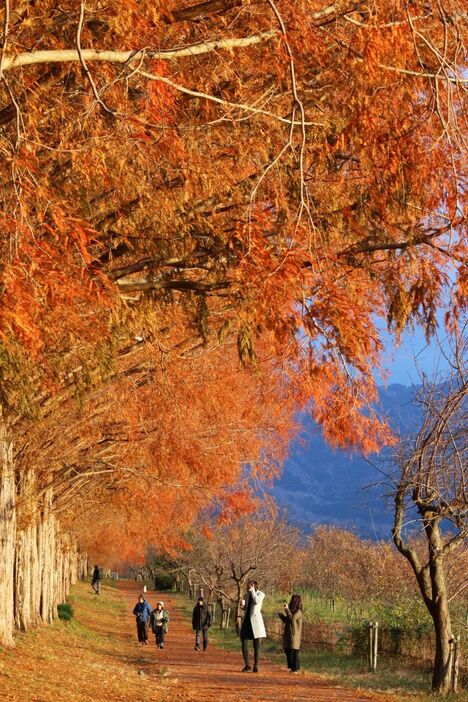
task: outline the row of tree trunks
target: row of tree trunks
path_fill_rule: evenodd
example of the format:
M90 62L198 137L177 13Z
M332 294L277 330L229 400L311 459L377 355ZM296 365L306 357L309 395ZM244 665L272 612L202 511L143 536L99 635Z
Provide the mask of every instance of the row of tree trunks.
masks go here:
M13 646L14 616L14 577L16 522L16 498L12 443L8 439L5 427L0 419L0 563L0 645Z
M86 556L78 553L76 539L69 533L62 531L53 511L53 493L51 487L38 499L34 470L15 472L12 443L8 439L5 425L0 422L0 646L14 646L14 629L25 630L41 622L51 623L57 615L57 606L66 600L71 584L87 575L88 565Z

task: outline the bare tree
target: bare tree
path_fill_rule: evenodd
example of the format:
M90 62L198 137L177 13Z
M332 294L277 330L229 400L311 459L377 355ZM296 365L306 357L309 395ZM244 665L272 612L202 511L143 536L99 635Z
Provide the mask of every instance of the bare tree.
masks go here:
M297 553L300 532L278 513L274 505L268 501L256 512L245 516L234 522L228 524L212 523L209 527L209 535L201 539L199 533L193 541L193 548L183 555L181 565L191 569L210 592L210 598L214 592L222 600L238 604L248 579L257 579L263 588L280 586L290 573L293 556Z
M433 621L436 642L432 686L434 692L445 694L451 689L453 635L449 605L456 593L449 592L446 580L447 557L465 544L468 532L467 469L467 393L466 355L468 340L458 342L452 356L450 377L444 383L424 382L416 400L423 408L423 421L416 438L401 448L401 453L397 460L399 471L394 495L395 513L393 536L396 546L409 562L415 574L421 595ZM405 534L415 522L422 524L428 551L424 557L409 543Z

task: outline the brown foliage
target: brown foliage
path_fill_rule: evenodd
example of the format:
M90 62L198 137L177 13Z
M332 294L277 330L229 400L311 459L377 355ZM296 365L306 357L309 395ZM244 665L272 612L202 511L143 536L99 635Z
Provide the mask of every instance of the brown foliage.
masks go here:
M392 544L364 540L352 532L333 527L316 526L308 541L304 571L307 583L324 595L330 597L340 596L351 602L394 602L398 596L404 596L415 592L410 571L401 560Z

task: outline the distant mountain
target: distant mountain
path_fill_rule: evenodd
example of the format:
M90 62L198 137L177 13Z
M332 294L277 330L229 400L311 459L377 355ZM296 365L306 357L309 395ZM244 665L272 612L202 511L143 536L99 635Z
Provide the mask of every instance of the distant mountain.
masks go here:
M393 514L387 509L385 495L389 490L389 484L382 475L363 458L340 451L334 451L323 441L319 429L308 416L303 418L303 433L293 444L281 478L274 485L272 493L279 505L287 508L290 519L307 532L314 523L332 524L357 531L361 536L371 538L389 538ZM395 384L385 388L380 388L378 410L396 430L408 435L415 430L420 420L420 410L413 401L416 388ZM370 457L371 461L384 470L389 466L384 464L389 453Z

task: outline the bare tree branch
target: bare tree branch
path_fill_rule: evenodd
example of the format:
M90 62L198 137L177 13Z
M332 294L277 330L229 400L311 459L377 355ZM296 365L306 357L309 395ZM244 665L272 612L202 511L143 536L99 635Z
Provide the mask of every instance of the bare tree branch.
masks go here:
M15 56L4 56L3 71L25 66L41 64L80 62L80 55L83 62L104 62L120 64L131 64L139 61L142 53L148 58L162 60L173 60L179 58L197 56L219 50L229 50L246 47L274 39L279 35L276 29L266 31L251 35L247 37L224 39L202 42L177 49L157 51L149 48L143 48L139 50L116 51L93 49L79 49L40 50L21 53Z

